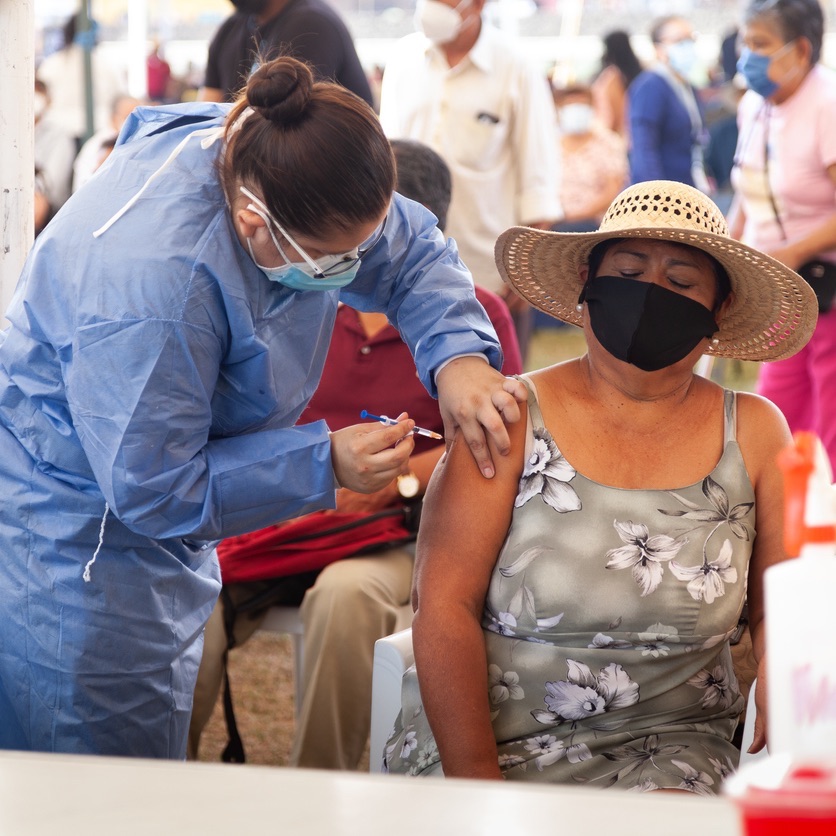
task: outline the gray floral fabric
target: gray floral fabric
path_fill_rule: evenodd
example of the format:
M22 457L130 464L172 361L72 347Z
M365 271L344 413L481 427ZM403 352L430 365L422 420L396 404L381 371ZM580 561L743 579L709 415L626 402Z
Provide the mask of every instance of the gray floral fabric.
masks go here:
M561 454L544 423L533 391L528 401L534 431L508 535L493 572L482 620L488 657L486 683L501 766L506 779L619 787L639 791L676 787L705 795L717 793L723 778L737 766L738 752L730 741L744 705L732 667L728 641L736 627L742 609L755 526L754 493L735 437L736 395L728 390L724 397L725 449L715 469L700 482L672 490L625 490L586 480ZM383 755L383 770L418 775L442 773L438 753L421 704L415 667L404 676L401 714Z

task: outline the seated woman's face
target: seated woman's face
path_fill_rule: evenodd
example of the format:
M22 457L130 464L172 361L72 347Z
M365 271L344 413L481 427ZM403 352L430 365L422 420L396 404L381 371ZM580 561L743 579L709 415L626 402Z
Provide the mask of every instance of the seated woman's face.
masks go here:
M636 239L624 239L611 246L607 251L597 272L598 276L616 276L653 283L690 298L713 310L718 291L716 275L712 259L700 250L689 246L654 240Z

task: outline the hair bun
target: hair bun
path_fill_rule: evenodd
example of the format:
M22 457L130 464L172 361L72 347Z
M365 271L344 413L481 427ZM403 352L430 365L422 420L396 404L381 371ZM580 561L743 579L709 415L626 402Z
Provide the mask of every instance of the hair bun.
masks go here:
M249 105L266 119L278 125L287 124L296 120L303 114L310 100L313 86L313 77L310 69L305 63L289 57L280 57L259 67L249 79L246 89L246 96Z

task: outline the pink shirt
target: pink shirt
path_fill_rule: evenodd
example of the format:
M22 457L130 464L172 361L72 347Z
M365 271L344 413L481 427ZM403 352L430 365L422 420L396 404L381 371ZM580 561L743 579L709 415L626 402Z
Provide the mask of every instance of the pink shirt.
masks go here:
M794 94L780 105L769 104L759 95L749 90L742 99L738 111L739 133L735 166L732 173L732 183L743 204L746 220L742 238L744 242L761 249L780 247L785 243L769 197L771 189L788 242L805 236L836 212L836 188L827 173L827 168L836 162L836 131L833 124L836 111L836 73L817 65L811 71ZM836 249L826 252L829 259L836 260Z

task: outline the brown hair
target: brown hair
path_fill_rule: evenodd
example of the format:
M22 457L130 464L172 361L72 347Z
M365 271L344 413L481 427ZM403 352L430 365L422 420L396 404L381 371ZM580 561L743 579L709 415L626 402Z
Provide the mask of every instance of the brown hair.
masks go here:
M309 66L288 56L263 64L251 77L229 113L226 130L227 150L221 162L221 181L228 198L232 199L242 184L260 193L273 216L289 230L317 238L332 229L345 230L376 219L385 211L394 189L395 171L391 148L372 109L361 99L336 83L314 82Z

